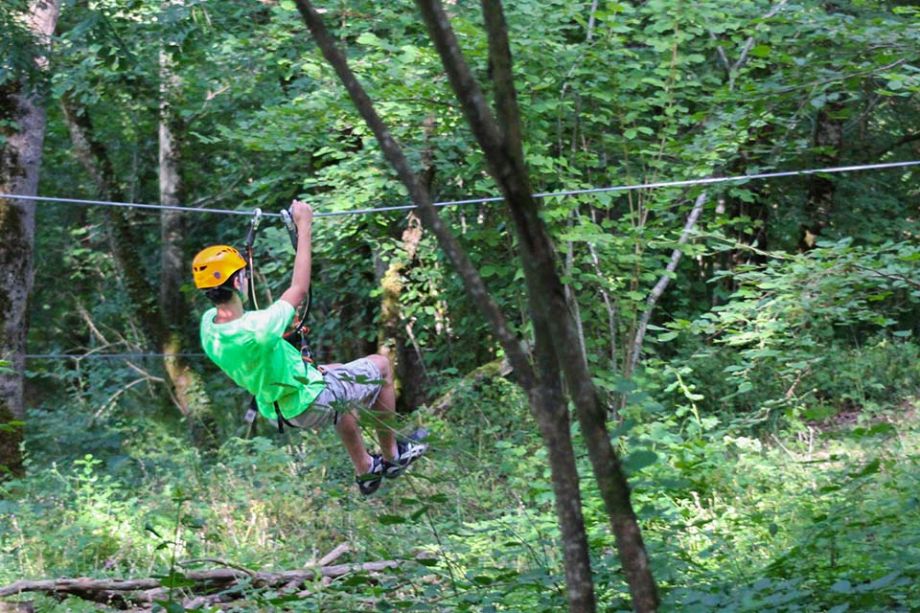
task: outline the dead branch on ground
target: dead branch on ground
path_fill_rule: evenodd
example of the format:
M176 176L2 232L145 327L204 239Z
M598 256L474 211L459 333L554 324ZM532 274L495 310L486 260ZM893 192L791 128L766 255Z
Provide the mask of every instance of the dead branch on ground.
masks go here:
M174 593L180 595L185 607L231 602L241 597L244 589L282 588L286 591L298 591L317 580L330 580L354 573L363 572L372 574L398 568L408 562L404 560L386 560L355 564L342 564L275 572L258 572L236 567L186 571L177 574L177 578L193 583L187 587L176 588ZM170 597L160 578L116 579L97 579L82 577L44 580L21 580L0 588L0 598L21 595L27 592L40 592L61 599L71 596L124 609L141 610ZM333 559L345 551L338 548L325 557Z

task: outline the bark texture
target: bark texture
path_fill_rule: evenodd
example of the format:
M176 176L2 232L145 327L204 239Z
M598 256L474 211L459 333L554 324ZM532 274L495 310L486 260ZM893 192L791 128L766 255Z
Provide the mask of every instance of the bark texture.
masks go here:
M401 412L409 412L427 401L428 380L422 356L419 348L413 341L411 334L412 322L405 319L401 307L401 299L407 276L417 263L415 256L422 234L421 221L413 211L407 217L407 228L400 234L404 258L394 258L386 269L380 281L382 291L379 335L377 352L389 357L394 373L394 381L399 392L397 409Z
M184 263L183 243L185 235L184 214L176 210L163 210L160 217L161 227L159 300L158 305L162 334L160 339L165 369L169 379L177 406L188 419L193 438L198 446L207 446L216 440L208 395L202 379L183 356L184 340L183 332L188 306L180 289L190 270ZM180 84L170 52L165 47L160 54L159 161L159 182L160 202L165 205L180 206L184 195L181 167L180 136L185 130L174 107L174 101L180 94Z
M245 597L244 589L259 588L274 588L290 593L309 588L311 583L319 579L333 579L358 572L373 574L396 569L408 563L401 560L384 560L359 564L347 564L327 565L297 570L273 572L258 572L239 567L187 571L181 574L186 579L192 581L194 585L177 592L192 592L191 596L183 598L182 606L188 610L197 609L205 604L230 603ZM155 601L169 599L169 592L158 578L120 579L94 579L82 577L47 580L22 580L0 588L0 597L7 597L32 592L45 593L58 598L74 596L85 600L123 608L154 605Z
M676 270L684 252L678 247L673 250L665 271L651 291L648 297L638 325L626 363L627 367L624 371L624 375L627 379L632 376L640 359L645 336L654 309L670 283L671 276ZM678 245L683 245L688 241L691 233L695 227L707 199L707 192L703 192L696 200L688 216L683 230L678 240Z
M465 116L486 157L490 173L498 184L509 207L521 247L528 292L540 298L530 300L536 329L542 321L547 323L557 351L557 365L564 374L571 398L574 402L592 465L616 539L620 559L627 577L635 610L656 611L659 601L637 519L631 505L628 484L606 427L606 412L592 383L589 370L580 349L577 331L556 266L555 250L532 194L522 152L520 123L511 70L510 47L501 3L497 0L481 0L489 39L489 52L496 97L497 121L490 112L482 92L465 62L443 6L436 0L417 0L432 39L440 55L453 89L460 100Z
M406 227L399 236L402 248L402 256L393 259L380 280L382 289L380 338L378 344L378 352L388 357L391 363L395 384L399 392L397 410L401 412L409 412L428 401L429 382L420 348L413 338L412 323L403 316L401 306L402 293L408 275L418 263L416 254L423 235L422 221L413 210L407 214ZM426 145L422 155L422 171L419 177L429 194L435 171L433 160L431 140L435 126L435 117L429 116L422 122Z
M537 323L540 349L536 352L539 374L532 367L520 341L512 332L503 314L486 289L481 278L465 252L437 214L428 191L412 170L401 149L375 111L372 103L348 66L344 56L336 47L317 12L307 0L295 0L301 14L326 58L336 71L359 111L375 135L386 157L406 187L424 223L436 236L442 248L462 279L468 296L480 309L505 351L519 382L526 391L551 458L552 481L556 498L556 509L563 537L569 605L573 611L593 611L595 606L587 544L581 512L581 500L574 454L571 444L568 418L551 344L546 342L550 335L548 328ZM554 366L548 373L542 369L551 362Z
M0 425L5 425L0 430L0 473L20 474L22 470L21 444L23 431L20 426L25 414L23 403L23 379L25 341L28 326L27 305L33 282L33 258L35 215L35 203L15 200L0 200L0 360L10 361L10 369L0 369ZM0 124L5 142L0 151L0 192L35 196L37 191L46 121L42 98L36 89L24 81L13 80L0 87ZM26 23L42 49L48 46L59 15L59 0L33 0L29 5ZM35 58L40 70L48 63L43 54Z

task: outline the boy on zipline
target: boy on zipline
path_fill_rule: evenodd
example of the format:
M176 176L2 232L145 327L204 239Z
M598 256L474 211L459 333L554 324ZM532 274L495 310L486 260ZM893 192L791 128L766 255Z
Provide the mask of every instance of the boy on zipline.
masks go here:
M208 247L196 254L192 265L195 285L216 305L202 315L200 333L203 350L233 381L253 394L260 413L265 417L290 426L315 429L333 423L352 462L361 494L368 495L378 490L383 477L395 478L426 451L427 445L411 441L398 441L391 426L395 414L395 392L388 358L374 354L346 364L330 364L317 368L302 359L301 353L282 337L295 316L295 309L308 295L311 279L311 238L313 211L309 204L294 200L290 211L297 229L297 246L291 285L273 305L261 310L245 311L243 305L251 275L244 258L233 247L222 245ZM382 455L370 454L366 450L358 421L358 411L371 408L377 419L377 433Z

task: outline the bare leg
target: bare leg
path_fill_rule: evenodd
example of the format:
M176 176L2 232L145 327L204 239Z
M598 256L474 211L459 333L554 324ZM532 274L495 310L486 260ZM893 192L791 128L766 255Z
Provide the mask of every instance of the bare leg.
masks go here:
M354 466L356 475L360 475L368 473L371 469L373 463L371 456L367 453L360 428L356 416L351 412L346 412L339 415L338 421L336 425L336 430Z
M378 418L386 425L377 426L377 434L383 456L390 461L394 460L398 454L395 435L392 427L396 415L395 411L396 397L392 374L389 361L386 357L378 354L366 356L378 367L384 382L373 408Z

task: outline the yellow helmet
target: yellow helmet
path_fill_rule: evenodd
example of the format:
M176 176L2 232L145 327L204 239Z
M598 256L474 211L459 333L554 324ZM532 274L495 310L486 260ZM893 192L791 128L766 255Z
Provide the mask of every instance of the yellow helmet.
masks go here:
M247 265L245 260L235 248L225 245L214 245L206 248L199 252L193 260L192 267L195 286L200 289L205 289L217 287L225 283L230 276Z

